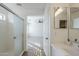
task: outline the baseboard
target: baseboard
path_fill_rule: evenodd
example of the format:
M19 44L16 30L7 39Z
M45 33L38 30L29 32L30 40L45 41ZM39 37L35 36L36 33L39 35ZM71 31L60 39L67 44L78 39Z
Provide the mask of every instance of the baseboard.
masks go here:
M20 55L21 57L23 55L24 51L25 50L23 50Z

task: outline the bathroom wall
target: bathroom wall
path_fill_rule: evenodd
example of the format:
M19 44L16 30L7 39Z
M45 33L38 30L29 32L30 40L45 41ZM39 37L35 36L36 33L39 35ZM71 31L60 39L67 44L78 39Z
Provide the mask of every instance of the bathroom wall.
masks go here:
M50 36L51 38L50 32L51 34L50 30L50 26L51 28L50 23L50 4L48 4L45 9L43 21L43 48L46 55L46 56L50 56L51 55L50 48L50 38L51 40ZM53 36L52 35L52 37L53 37ZM46 38L47 38L47 39L46 40Z
M57 5L54 4L51 4L51 6L45 10L45 14L44 15L45 18L44 19L45 22L47 20L50 23L48 24L49 26L48 27L49 29L47 31L49 31L49 32L45 33L46 30L43 29L44 30L44 41L43 41L43 44L44 46L43 47L44 47L44 51L45 51L46 55L49 55L50 54L51 55L52 54L52 44L56 43L57 45L58 43L64 43L66 39L67 40L68 39L68 28L64 29L55 28L55 20L54 20L54 7L56 6L56 7L59 6L59 7L63 6L64 7L64 6L68 6L68 4L66 4L63 6L62 4L57 4ZM63 17L61 16L61 13L60 16L57 16L57 19L56 19L58 21L58 20L62 20L64 19L67 20L67 18L65 17L67 15L62 13ZM47 35L49 39L49 41L47 41L45 38ZM59 26L57 25L57 27ZM49 49L47 49L49 47ZM49 52L46 52L49 51ZM45 34L47 34L45 35ZM58 19L59 18L59 19ZM47 25L47 24L46 24ZM47 26L46 26L47 27ZM48 33L49 33L49 34Z
M66 28L59 28L59 24L60 20L67 20L67 10L65 7L66 10L63 10L60 14L55 17L54 27L55 25L54 29L55 27L55 39L54 37L55 41L55 42L60 43L64 43L66 39L67 40L68 39L67 35L68 37L68 27Z
M75 39L78 39L78 43L79 41L79 28L73 28L72 24L73 26L73 20L76 20L74 19L79 18L79 11L77 11L75 12L70 14L71 18L70 16L70 23L71 25L69 31L69 37L71 41L75 41ZM79 5L79 4L77 5L78 7ZM72 7L73 7L73 6L72 5ZM78 26L79 26L79 25L78 24Z
M54 15L52 14L55 6L56 8L57 6L60 7L79 7L79 4L62 4L64 5L60 4L52 4L52 5L51 9L52 7L51 13L52 11L51 15L53 22L53 28L52 26L53 30L53 34L51 35L53 35L53 39L51 40L53 45L54 43L58 44L56 43L62 43L67 42L68 36L68 28L69 26L69 39L73 41L74 41L75 38L79 39L79 29L72 29L70 26L71 21L70 20L70 13L69 9L67 9L67 18L66 20L68 21L67 25L68 27L65 29L61 29L55 28L55 23L54 19L56 18L52 17ZM78 15L79 14L75 14L71 17ZM66 15L64 15L63 16L63 17L60 18L63 19L64 17L65 16L66 16ZM77 11L77 13L78 13L78 12ZM60 14L60 16L61 16L61 15ZM56 21L56 23L57 23L57 22Z
M54 18L53 19L53 38L54 36L52 43L53 41L53 45L55 43L59 44L57 43L64 43L66 39L67 41L68 37L68 27L64 29L63 28L59 28L59 21L62 20L67 20L67 12L66 14L67 10L66 9L65 13L61 12L62 13L58 15ZM55 19L55 20L54 21L54 19Z
M42 48L43 44L43 24L42 20L43 22L43 17L41 16L28 16L27 19L27 31L28 39L27 37L28 41L28 44L30 44L30 43L35 45L39 47L40 48ZM38 22L41 21L41 23Z
M23 41L22 40L23 40L22 35L23 32L22 32L23 30L22 29L24 28L22 28L23 26L21 27L21 24L23 25L23 23L21 23L22 20L20 19L16 16L18 19L16 20L14 16L14 14L11 13L2 7L0 7L0 16L1 14L4 15L4 19L3 20L0 20L0 55L9 55L10 56L10 55L15 55L15 51L16 49L15 49L16 47L14 47L18 45L18 46L21 49L17 51L17 55L20 55L22 51L24 50L22 46L23 44L22 43ZM14 36L16 36L16 35L13 34L17 32L14 32L14 29L16 29L17 28L18 33L17 33L18 36L17 36L18 37L18 41L16 42L17 39L14 39ZM13 24L14 20L15 20L15 23ZM18 29L21 29L18 31ZM18 26L16 27L16 25ZM19 38L21 38L20 40ZM16 45L15 42L16 42ZM14 26L15 25L15 27ZM17 42L19 42L17 43ZM18 20L18 21L17 20ZM20 20L21 20L21 21ZM16 22L17 21L17 22ZM20 27L19 27L20 26ZM16 28L15 28L16 27ZM21 31L22 30L22 31Z
M8 40L9 36L8 38L8 28L7 21L7 17L8 11L7 11L1 7L0 8L0 15L3 14L4 15L6 19L4 20L0 20L0 52L3 52L8 50L8 42L9 44Z
M29 36L32 37L30 36L35 37L42 37L43 35L43 23L39 23L39 20L43 21L42 20L42 16L38 16L32 17L34 16L30 17L30 15L28 19L27 18L28 25L29 29L28 27L29 31Z
M51 10L50 10L50 19L51 19L50 21L52 22L50 22L50 27L51 27L51 35L50 36L52 36L50 38L51 40L50 42L51 42L51 47L50 50L51 50L51 55L54 56L55 53L58 53L59 50L57 50L58 48L56 49L55 44L57 44L57 46L60 46L61 45L62 46L62 43L65 43L67 41L68 38L68 27L64 29L59 29L58 27L59 27L58 22L59 20L67 20L68 21L69 18L67 18L68 16L66 16L67 15L62 13L59 16L56 17L56 19L55 19L55 16L54 13L56 13L54 12L55 10L54 9L55 7L69 7L69 4L53 4L51 5ZM55 22L57 23L55 24ZM62 16L61 15L62 14ZM62 17L62 16L64 16ZM58 18L60 18L58 19ZM55 48L55 50L54 49ZM54 52L56 52L54 53ZM67 12L68 12L68 11ZM56 20L56 21L55 20ZM67 25L68 26L68 25ZM56 51L55 51L56 50ZM58 55L58 54L57 55ZM60 55L60 54L59 54Z

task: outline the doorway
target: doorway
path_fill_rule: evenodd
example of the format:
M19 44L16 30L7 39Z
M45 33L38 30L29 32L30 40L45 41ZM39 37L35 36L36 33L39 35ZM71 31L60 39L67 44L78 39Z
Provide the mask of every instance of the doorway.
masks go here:
M28 37L27 40L28 40L28 44L27 44L28 45L28 52L29 52L29 49L31 54L34 55L35 54L35 55L40 55L40 53L41 51L40 50L43 50L43 17L42 16L29 16L27 17L27 36ZM40 51L40 52L39 52ZM33 53L33 54L32 53Z

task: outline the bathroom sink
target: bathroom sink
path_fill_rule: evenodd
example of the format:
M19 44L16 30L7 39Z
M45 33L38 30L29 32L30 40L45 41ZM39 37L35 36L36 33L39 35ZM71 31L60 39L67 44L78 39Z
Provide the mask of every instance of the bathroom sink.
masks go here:
M72 44L74 48L78 48L79 50L79 42L72 42Z
M59 55L64 55L64 56L79 56L79 42L72 42L73 43L65 44L65 43L57 43L57 44L52 44L54 50L53 53L58 52L59 53ZM58 55L57 53L56 55ZM60 53L62 53L60 54ZM55 48L54 48L55 47Z

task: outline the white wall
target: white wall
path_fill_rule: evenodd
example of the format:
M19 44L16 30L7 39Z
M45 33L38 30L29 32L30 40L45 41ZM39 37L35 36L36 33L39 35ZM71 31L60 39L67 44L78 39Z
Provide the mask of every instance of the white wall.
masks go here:
M62 20L67 20L67 9L65 8L63 12L62 12L58 15L55 17L54 27L55 25L54 29L56 30L54 30L55 32L54 36L55 34L54 39L54 44L55 42L58 43L64 43L68 38L68 25L67 28L64 29L60 28L59 27L59 21ZM64 14L64 12L65 12L65 13Z
M75 41L75 39L78 39L78 43L79 41L79 29L77 28L73 28L73 21L77 18L79 18L79 11L76 11L76 12L69 14L71 15L70 20L71 24L70 22L71 25L69 31L69 37L71 41ZM79 26L79 25L78 24L78 26Z
M43 19L42 19L42 16L29 16L27 17L27 26L28 28L27 29L28 29L28 40L31 43L35 44L35 45L38 44L37 46L39 47L42 48L42 44L43 44L43 23L39 23L39 20L41 20L42 21ZM38 45L39 45L39 46Z
M51 13L51 18L53 20L53 27L52 27L53 28L53 34L52 35L53 35L53 39L51 40L53 45L55 44L62 44L62 43L67 42L67 39L68 39L68 28L67 29L57 29L54 27L55 25L54 25L54 16L53 13ZM71 26L70 26L71 24L70 24L72 20L72 19L70 19L70 11L69 8L67 9L67 21L68 21L67 25L68 25L69 28L69 38L71 41L74 41L75 38L79 39L79 29L72 29ZM79 7L79 4L54 4L54 5L52 4L52 7L51 7L52 9L51 9L51 12L53 12L55 6L57 7L57 6L60 6L60 7ZM78 14L75 14L72 17L75 17L77 15L78 16ZM53 49L53 46L52 49ZM78 13L78 12L77 12ZM64 15L63 15L64 16ZM63 19L63 18L62 18ZM71 21L70 20L71 20ZM56 22L57 23L57 22ZM53 52L52 52L53 53Z
M43 28L43 24L42 23L38 23L38 22L40 18L36 18L38 19L30 19L33 21L30 21L34 23L29 23L29 36L38 37L42 37L43 36L42 31L43 33L43 29L41 28ZM28 20L29 20L29 19L28 18Z
M26 15L24 8L22 8L18 6L14 3L4 3L4 5L5 5L14 12L21 17L25 19Z
M29 24L29 35L31 36L38 37L42 37L42 31L43 33L42 29L42 27L43 29L42 24L38 24L40 23L36 24Z
M62 13L57 16L56 15L56 20L55 17L54 12L55 14L54 9L56 7L69 7L69 4L51 4L51 11L49 12L53 12L49 14L51 14L51 19L53 24L50 26L52 26L52 30L50 31L52 31L51 36L52 34L53 38L51 38L51 44L57 43L64 42L68 39L68 27L65 29L61 29L57 28L59 27L59 20L67 20L69 18L66 17L66 13Z
M20 32L17 33L17 34L19 33L19 35L21 35L20 37L18 36L18 38L20 38L19 41L17 42L16 43L21 43L19 44L20 50L18 50L19 52L17 53L17 55L20 55L21 53L22 52L24 47L22 47L22 45L25 46L22 44L22 34L23 32L21 32L22 29L24 28L21 28L21 26L20 25L21 25L21 22L19 20L18 23L16 22L16 25L15 24L13 24L14 20L16 21L16 19L14 19L15 18L14 15L6 10L7 10L1 7L0 7L0 14L3 14L5 16L5 20L2 21L0 20L0 28L2 28L0 29L0 55L16 55L14 54L15 52L14 50L17 50L15 49L15 42L17 40L13 39L13 38L15 35L14 35L14 28L13 27L14 27L14 25L16 26L18 24L18 27L20 29ZM20 19L16 16L18 18L18 20ZM18 23L20 23L19 25ZM22 24L23 25L23 24ZM19 26L20 26L20 27ZM23 27L23 26L22 26ZM16 27L17 28L17 27ZM16 33L16 32L15 32ZM17 45L18 45L18 44Z
M78 35L79 31L78 29L72 29L71 26L72 18L70 18L70 14L70 12L69 8L67 10L67 21L68 21L67 24L68 25L67 29L57 29L53 28L54 30L53 35L54 33L54 40L52 41L53 43L58 42L58 43L61 42L67 42L68 36L68 26L69 28L69 39L72 41L74 41L75 38L79 39L79 33ZM62 7L73 7L78 7L79 5L79 4L72 4L64 5L64 3ZM73 16L72 14L71 16L74 17L77 15L78 17L78 11L76 15L76 12ZM60 5L62 4L58 5L58 6L62 6ZM64 16L66 16L66 15L62 15ZM65 18L66 18L66 17L63 17ZM61 14L60 15L61 17ZM62 17L62 19L63 19L63 18ZM56 21L56 23L57 23L57 22ZM53 23L53 25L54 25L54 24Z
M59 17L57 16L56 20L55 17L54 12L55 14L54 9L56 7L69 7L69 4L51 4L51 8L50 13L51 18L50 27L51 27L50 32L51 30L51 36L50 34L51 38L50 36L51 42L51 49L50 47L52 54L51 52L51 56L54 52L53 51L53 45L55 44L59 44L60 42L60 44L65 42L68 38L68 28L64 29L60 29L58 28L59 26L58 20L59 21L59 20L63 20L63 19L67 20L67 18L65 16L67 15L63 14L63 18L60 13ZM58 18L59 18L60 19L58 19ZM55 25L55 23L56 23L56 24Z
M47 4L46 8L45 9L43 22L43 48L46 55L49 56L50 54L50 4ZM53 36L52 35L52 37L53 37ZM46 39L47 38L49 39Z
M0 7L0 13L4 15L5 17L5 21L0 21L0 29L1 27L0 32L0 52L5 52L6 50L6 53L9 49L8 42L9 44L9 38L8 34L9 36L8 30L8 26L7 21L8 17L7 19L8 15L7 17L8 11L7 12L4 8Z

